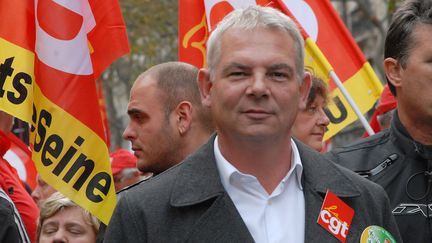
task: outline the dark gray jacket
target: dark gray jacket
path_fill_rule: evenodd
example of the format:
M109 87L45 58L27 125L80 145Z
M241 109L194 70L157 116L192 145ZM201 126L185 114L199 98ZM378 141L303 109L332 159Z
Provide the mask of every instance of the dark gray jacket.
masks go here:
M253 242L253 239L236 208L221 183L216 164L213 149L214 135L210 141L182 163L151 179L131 188L124 192L115 210L105 236L105 242ZM367 226L378 225L388 229L396 239L400 239L394 219L391 214L386 194L381 187L325 159L320 154L297 142L304 169L302 179L306 206L305 219L305 242L337 242L339 241L317 223L325 192L329 189L355 210L347 242L359 242L361 233Z
M427 193L427 176L424 175L428 165L432 171L432 146L425 146L414 141L403 126L396 111L393 116L391 128L368 138L340 148L335 149L325 155L330 159L337 163L357 172L383 187L389 196L390 204L404 242L432 242L432 173L430 178L429 193Z

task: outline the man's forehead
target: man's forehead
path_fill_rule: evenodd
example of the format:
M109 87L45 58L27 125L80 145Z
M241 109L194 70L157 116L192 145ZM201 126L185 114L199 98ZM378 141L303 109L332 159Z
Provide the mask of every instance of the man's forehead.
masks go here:
M274 63L267 63L269 64L265 66L266 69L273 70L280 70L284 69L288 71L294 71L293 67L287 63L280 62L276 62ZM247 69L251 67L248 64L235 62L225 63L222 67L223 70L238 69Z
M131 91L130 97L127 108L127 113L130 115L134 114L147 113L153 113L160 109L161 104L160 99L158 92L158 88L157 90L153 84L151 85L147 85L138 87Z
M294 39L292 35L287 31L285 29L279 28L275 28L264 26L258 26L250 28L245 28L235 27L229 28L222 33L221 34L221 39L222 39L227 36L238 37L243 37L249 35L255 34L259 32L275 33L276 34L281 36L282 37L286 37L292 39ZM243 33L240 36L239 33ZM264 36L262 40L265 40Z
M156 81L152 74L144 74L142 75L140 75L135 81L132 87L131 92L135 89L137 89L149 87L154 86L156 85Z
M138 79L133 85L130 91L130 102L134 99L140 99L152 96L157 92L158 88L157 89L157 84L155 80L149 77L146 77L142 79Z

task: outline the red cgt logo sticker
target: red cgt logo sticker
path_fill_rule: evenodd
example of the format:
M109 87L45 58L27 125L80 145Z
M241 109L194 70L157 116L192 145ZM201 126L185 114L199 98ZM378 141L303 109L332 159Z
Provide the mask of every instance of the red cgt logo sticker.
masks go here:
M320 225L342 242L346 241L347 236L351 223L355 211L351 208L335 195L330 191L328 189L319 215L317 222Z

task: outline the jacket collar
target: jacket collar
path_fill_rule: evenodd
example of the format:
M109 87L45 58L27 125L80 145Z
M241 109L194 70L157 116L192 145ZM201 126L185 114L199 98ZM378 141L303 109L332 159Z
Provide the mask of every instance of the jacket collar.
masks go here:
M205 214L196 221L194 229L186 237L188 242L211 242L215 241L222 242L254 242L253 239L231 199L225 191L220 179L215 159L213 147L215 136L214 134L205 145L204 145L196 152L184 161L180 167L171 194L170 204L174 207L183 207L196 205L211 200L215 200L210 204L206 204Z
M225 191L221 182L216 164L214 155L213 142L216 135L214 134L205 145L204 145L184 161L178 174L176 180L171 196L171 204L176 207L192 205L199 203L223 194Z
M392 141L399 150L404 152L402 154L408 157L414 156L418 155L425 159L432 159L432 145L424 145L420 143L415 141L408 132L400 120L398 115L398 111L396 109L393 114L392 122L391 126L390 131L394 138L392 139L395 141Z
M214 156L214 143L215 135L213 135L206 144L201 147L198 151L184 161L178 174L176 180L171 196L171 204L178 207L192 205L199 203L226 193L220 179ZM340 173L344 169L323 157L323 156L295 139L296 144L298 147L303 167L302 182L303 186L320 193L326 193L328 188L335 194L340 197L355 197L360 195L360 190L352 180L345 174Z
M341 170L347 170L329 160L322 155L296 139L295 139L300 155L303 166L303 175L302 179L303 187L321 193L325 193L329 189L336 195L340 197L354 197L359 196L361 191L351 178L342 172Z
M228 241L233 242L253 242L253 239L231 199L225 191L221 182L215 160L213 147L215 135L213 135L207 144L203 145L199 150L184 161L179 167L179 171L172 190L170 202L173 207L183 207L195 205L210 200L214 201L203 216L196 223L193 231L186 237L191 241L202 241L210 236L214 238L207 240L214 241L216 237L222 242ZM355 197L360 195L360 191L356 185L346 174L342 174L341 170L345 170L296 140L295 141L299 151L303 166L302 184L303 183L306 207L305 230L305 242L316 242L325 239L329 240L329 234L320 226L316 222L323 200L323 194L329 189L335 194L340 197Z

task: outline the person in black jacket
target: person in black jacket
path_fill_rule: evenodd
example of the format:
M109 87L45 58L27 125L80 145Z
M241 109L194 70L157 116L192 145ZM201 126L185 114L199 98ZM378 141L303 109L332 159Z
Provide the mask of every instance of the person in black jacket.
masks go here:
M390 129L350 145L333 150L328 156L334 161L355 171L361 175L381 185L386 191L390 199L393 214L398 224L404 242L432 242L432 79L432 0L411 0L406 2L395 12L386 37L384 67L389 87L397 101L397 110L394 112Z
M0 242L17 243L25 243L30 242L21 219L17 210L16 209L14 204L4 191L0 187L0 220L1 218L0 225Z

